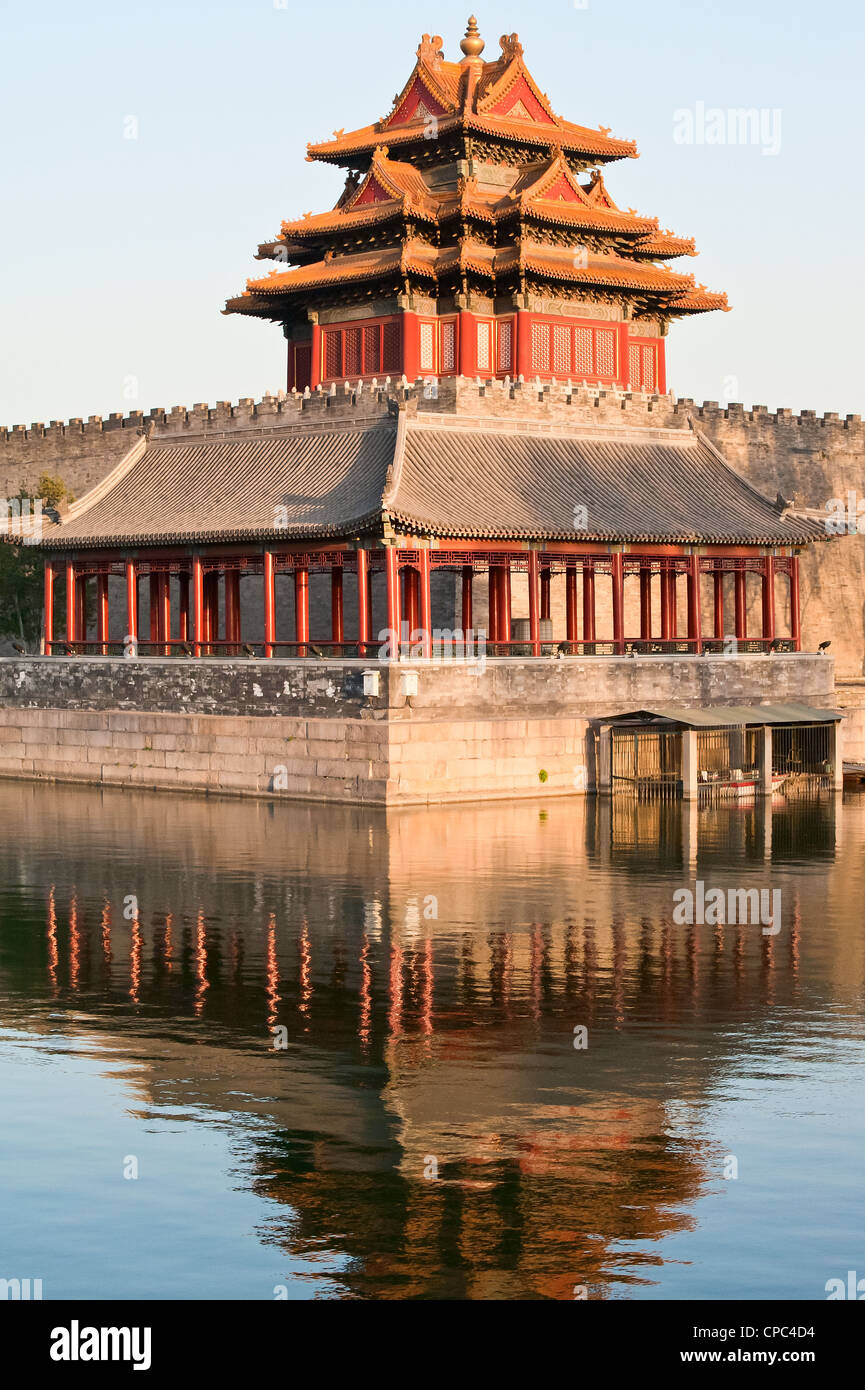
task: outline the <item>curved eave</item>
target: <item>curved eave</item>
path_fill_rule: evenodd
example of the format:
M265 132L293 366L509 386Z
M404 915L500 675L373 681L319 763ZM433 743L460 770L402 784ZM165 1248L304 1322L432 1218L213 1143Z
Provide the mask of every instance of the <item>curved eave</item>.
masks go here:
M72 550L105 550L134 548L144 546L172 547L182 545L243 543L248 541L275 542L282 540L339 538L368 532L382 522L383 511L378 510L343 523L312 527L299 525L276 528L227 529L207 531L185 531L173 533L138 533L126 535L63 538L62 533L45 537L33 547L48 552Z
M467 527L442 529L435 521L406 513L390 506L388 513L391 519L413 532L436 537L473 540L517 540L536 541L553 540L572 543L647 544L732 545L751 546L801 546L828 539L824 528L781 536L777 533L763 536L732 534L704 535L694 532L639 533L614 531L582 531Z
M527 124L502 118L486 118L461 114L439 118L438 129L439 136L456 132L486 135L510 144L547 148L553 145L572 155L581 155L594 162L610 163L625 158L639 158L635 142L614 140L583 127ZM424 121L415 121L400 127L385 127L378 125L361 129L334 141L311 144L307 147L307 160L349 165L359 156L372 156L376 148L384 142L390 147L415 143L429 146L428 127Z

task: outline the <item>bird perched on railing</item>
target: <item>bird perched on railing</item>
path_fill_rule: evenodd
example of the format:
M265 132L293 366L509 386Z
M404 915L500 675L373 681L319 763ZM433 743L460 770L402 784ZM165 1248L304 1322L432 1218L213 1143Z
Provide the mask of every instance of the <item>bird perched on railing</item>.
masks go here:
M248 644L244 644L244 651L246 655L250 658L255 657L256 653L255 649L252 645L247 643Z
M20 641L12 641L11 646L16 653L23 655L27 655L27 649Z
M831 640L827 640L820 643L818 647L819 652L825 654L827 650L831 645Z

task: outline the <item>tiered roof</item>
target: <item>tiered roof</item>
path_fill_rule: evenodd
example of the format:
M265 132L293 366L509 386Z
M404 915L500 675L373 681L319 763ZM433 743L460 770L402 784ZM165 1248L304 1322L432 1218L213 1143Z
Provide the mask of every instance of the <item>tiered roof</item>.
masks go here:
M664 261L696 254L693 241L660 228L658 219L616 206L598 166L638 154L632 141L614 139L605 127L592 130L559 117L528 71L517 35L502 36L500 58L483 62L484 43L472 18L462 44L463 62L445 62L439 37L423 36L412 73L385 118L370 126L309 147L308 158L348 167L345 190L332 211L283 222L278 237L259 246L258 259L277 259L282 264L266 276L249 280L244 293L228 302L227 310L288 322L302 309L329 304L338 296L360 298L417 288L435 298L472 288L500 297L536 288L548 295L626 300L635 314L668 317L728 308L726 297L696 284L692 275L672 271Z

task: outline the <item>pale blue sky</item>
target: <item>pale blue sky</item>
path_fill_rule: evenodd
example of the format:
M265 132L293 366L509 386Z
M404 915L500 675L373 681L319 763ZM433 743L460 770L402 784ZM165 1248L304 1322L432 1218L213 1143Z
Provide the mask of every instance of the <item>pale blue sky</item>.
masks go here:
M338 0L312 5L290 0L149 0L148 4L2 0L2 148L0 424L260 395L284 383L284 344L279 327L220 315L225 299L261 270L253 251L287 217L332 206L343 186L340 171L304 162L306 142L380 118L411 70L422 31L442 34L448 58L459 58L468 0L380 6ZM673 325L668 344L668 381L680 395L865 414L863 371L863 16L854 0L736 0L702 5L684 0L589 0L585 9L568 0L480 3L477 14L490 59L503 32L519 31L530 69L561 115L638 141L641 159L610 166L606 181L614 198L697 240L700 258L680 263L713 289L726 289L734 309ZM780 110L780 152L766 155L758 144L677 144L674 112L704 108ZM128 116L138 121L138 139L123 138Z

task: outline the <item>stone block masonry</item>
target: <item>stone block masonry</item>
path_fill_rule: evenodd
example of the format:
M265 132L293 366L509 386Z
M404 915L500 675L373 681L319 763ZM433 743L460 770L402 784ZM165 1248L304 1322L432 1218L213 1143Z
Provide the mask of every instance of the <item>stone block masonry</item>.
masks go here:
M380 665L358 661L234 661L75 659L0 660L0 776L205 793L396 805L580 794L594 786L594 754L589 719L665 703L704 705L796 700L830 708L834 686L833 663L828 657L793 655L751 656L491 660L483 667L453 662ZM364 695L364 670L379 674L379 694ZM403 676L408 669L418 672L417 694L405 695Z

